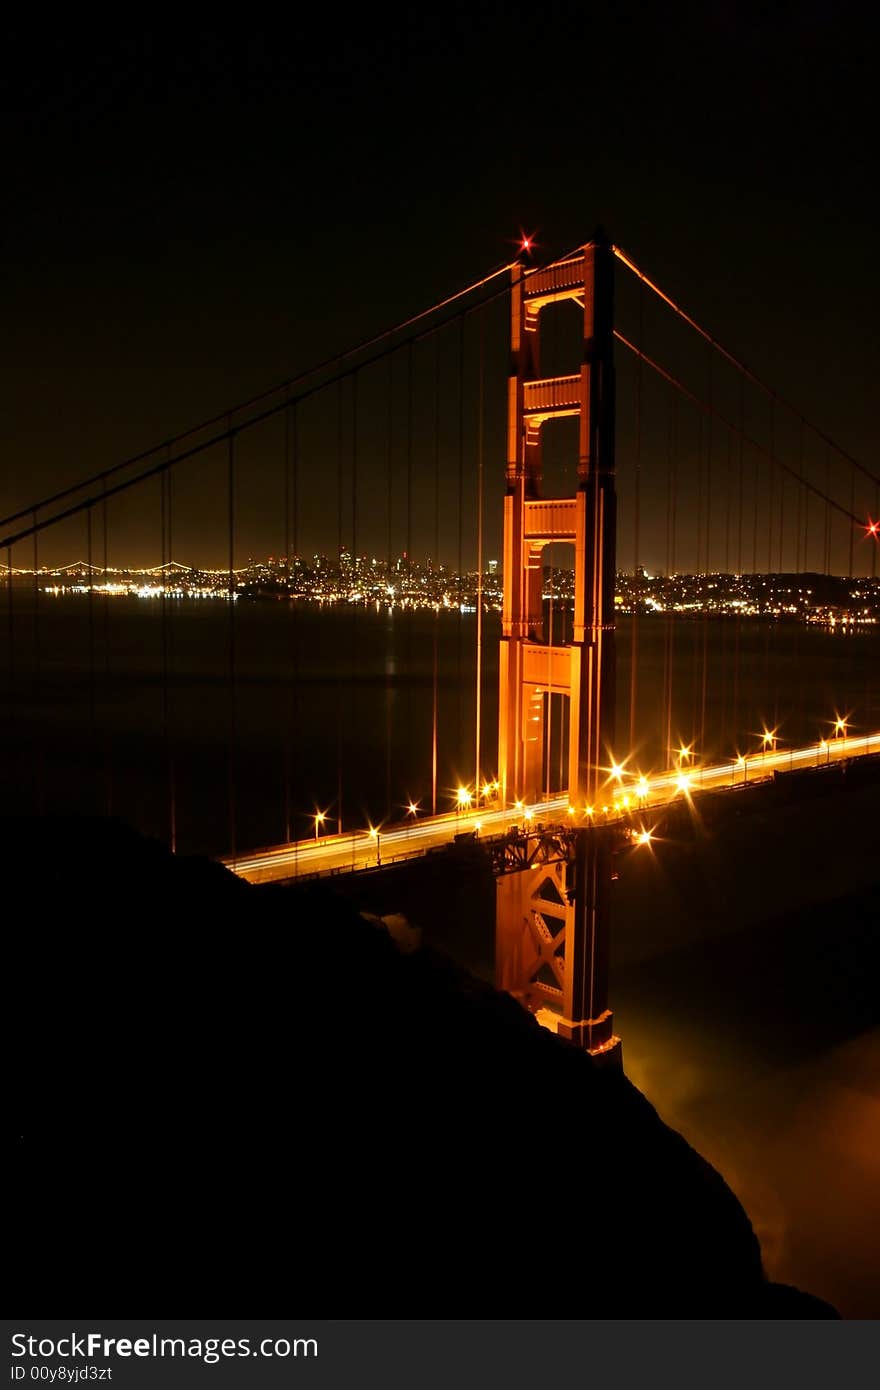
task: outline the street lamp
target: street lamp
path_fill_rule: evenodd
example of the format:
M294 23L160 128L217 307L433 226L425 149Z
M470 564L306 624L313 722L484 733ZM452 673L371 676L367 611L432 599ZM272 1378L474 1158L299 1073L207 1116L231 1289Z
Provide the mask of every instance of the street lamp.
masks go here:
M762 766L764 766L766 761L766 754L768 747L772 754L775 750L777 739L776 730L768 730L765 728L762 734Z
M370 826L369 831L370 837L374 839L376 843L376 857L377 867L381 866L380 841L380 834L378 828Z
M325 821L325 812L318 811L315 816L315 837L316 843L319 838L319 833L320 827Z

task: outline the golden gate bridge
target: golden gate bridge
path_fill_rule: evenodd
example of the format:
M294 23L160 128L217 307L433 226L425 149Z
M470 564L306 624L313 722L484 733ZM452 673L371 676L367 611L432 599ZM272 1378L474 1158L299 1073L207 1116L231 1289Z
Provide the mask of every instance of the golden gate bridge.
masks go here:
M518 256L407 320L263 393L1 519L6 566L5 777L10 804L43 814L75 807L123 817L178 850L197 842L253 883L373 869L428 853L466 835L482 841L497 877L497 980L530 1007L550 1010L558 1031L597 1055L616 1053L606 969L614 857L625 843L651 854L658 807L798 771L821 769L880 752L875 637L863 620L880 615L875 580L880 478L772 389L600 232L549 264L533 264L527 240ZM169 574L182 535L220 579L214 693L200 702L190 656L195 631L169 585L159 585L158 640L134 661L102 583L134 536L154 550L154 573ZM346 785L353 754L378 731L360 727L348 692L371 661L360 614L385 605L400 625L378 738L385 748L356 788ZM333 670L315 673L316 624L296 575L315 544L335 550ZM248 618L248 549L273 531L272 597L283 602L282 622L260 640L283 649L267 677ZM827 631L808 643L806 619L819 576L846 575L862 607L839 615L849 646ZM59 617L45 588L48 554L83 553L80 607ZM698 603L653 598L648 570L700 578ZM775 575L776 610L713 601L731 575L753 597ZM500 620L487 601L488 548L498 544L502 596ZM254 836L274 799L278 834ZM139 744L147 772L130 767Z

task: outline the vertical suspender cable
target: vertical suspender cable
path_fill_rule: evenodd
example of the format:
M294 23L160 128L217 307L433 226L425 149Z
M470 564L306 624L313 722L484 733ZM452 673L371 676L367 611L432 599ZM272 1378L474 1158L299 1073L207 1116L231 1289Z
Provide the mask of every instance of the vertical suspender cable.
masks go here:
M483 576L484 435L485 347L485 318L482 312L479 327L479 387L477 453L477 567L476 630L475 725L475 804L479 806L481 784L481 731Z
M752 574L756 575L758 571L758 529L759 507L759 457L756 451L754 457L753 480L753 526L752 549Z
M294 571L294 594L287 599L292 617L289 625L290 655L291 701L289 712L291 726L294 731L299 728L299 665L300 657L299 634L299 606L297 594L297 571L299 544L299 426L298 403L294 401L287 413L290 418L290 456L289 460L291 503L291 537ZM298 872L299 848L299 837L294 835L295 851L295 872Z
M459 322L458 386L458 455L456 508L457 520L457 594L458 620L458 658L457 687L459 694L459 734L464 727L463 641L464 636L462 608L463 596L463 523L464 493L463 479L464 473L464 379L465 351L464 318L460 317ZM460 745L456 748L456 757L460 758L463 751Z
M849 525L848 564L848 577L853 578L854 542L854 524L850 520ZM855 515L855 468L851 465L850 470L850 511L851 515Z
M33 685L31 708L35 713L39 711L41 694L41 651L39 579L38 534L34 529L33 540ZM43 719L37 718L37 739L35 779L35 799L36 809L41 815L44 809L45 789L45 751L43 735ZM37 520L37 508L33 508L32 523L36 528Z
M13 583L12 546L8 545L6 549L7 613L7 671L9 698L8 709L8 736L9 740L7 755L8 765L16 770L16 776L10 779L16 795L19 789L17 785L19 765L16 734L16 712L15 629Z
M387 542L386 585L390 588L392 569L393 445L393 353L388 359L387 400ZM391 820L392 800L392 709L393 691L390 683L390 676L386 665L385 703L386 801L386 819ZM388 637L386 628L386 643Z
M674 585L676 558L677 474L677 400L672 394L669 427L669 446L667 492L667 550L666 563L669 594L667 610L664 681L665 724L663 737L664 767L668 766L672 748L675 626Z
M634 482L634 539L633 562L633 604L631 620L630 690L629 751L634 752L636 745L638 670L638 645L639 609L641 589L640 572L640 505L643 393L643 363L641 354L644 350L644 286L640 281L639 294L639 334L638 339L639 355L636 362L635 443Z
M778 535L778 558L777 573L784 573L784 531L786 476L784 472L780 472L779 524Z
M407 405L406 428L406 489L407 503L406 526L406 561L403 580L406 585L405 627L406 635L406 750L407 766L412 776L413 753L413 717L412 700L414 673L413 668L413 647L412 642L414 613L413 604L412 562L413 414L414 374L413 343L407 345Z
M707 575L712 573L710 553L711 541L712 501L713 398L712 356L710 352L708 359L708 388L707 392L709 407L706 423L707 440L706 457L706 525L705 562ZM704 602L701 689L700 744L701 755L704 759L707 753L706 734L708 656L709 644L709 614L708 607Z
M341 582L343 578L343 491L343 410L344 401L343 379L339 378L337 385L336 407L337 415L336 447L337 451L337 573ZM341 666L337 675L336 689L337 743L336 831L341 834L343 827L343 769L344 755ZM336 658L341 659L341 652Z
M830 451L826 445L825 456L825 494L826 498L825 509L825 519L823 553L823 572L829 575L831 571L831 519L830 496Z
M720 654L720 674L719 679L720 707L717 752L721 757L726 756L727 745L728 685L729 644L728 640L727 621L723 617L721 621ZM730 570L730 540L732 505L731 481L732 463L732 436L728 430L727 435L725 478L724 572L725 578L724 582L728 587L727 597L729 600Z
M103 570L105 587L103 607L104 679L105 696L109 708L110 686L110 595L107 587L109 566L108 507L106 495L104 495L102 501ZM104 734L104 746L105 810L108 817L113 813L114 784L113 769L113 739L108 719ZM102 493L106 494L107 484L106 479L102 479Z
M228 675L228 784L227 789L228 811L228 833L231 858L234 866L237 851L236 762L237 713L236 706L236 654L235 519L235 439L230 420L227 451L228 555L228 591L227 595L228 611L227 637Z
M770 575L773 571L772 555L773 545L774 500L775 486L775 469L772 462L767 469L768 484L769 488L767 562L767 574ZM769 450L771 460L775 459L775 415L774 404L771 399L770 406Z
M697 419L697 441L696 448L697 470L697 511L695 576L704 573L700 565L704 563L703 556L704 499L703 417L698 412ZM690 626L692 650L692 690L690 736L690 744L695 747L698 737L698 699L702 626L695 614ZM704 751L700 743L700 756Z
M89 747L90 767L89 784L90 798L94 796L96 778L97 748L95 646L92 522L92 509L89 505L86 509L88 585L88 640L89 662Z
M170 641L167 593L171 549L170 542L170 469L160 474L161 560L162 583L161 598L162 684L163 728L168 800L168 841L172 854L176 848L175 808L169 679L170 675Z
M744 458L744 382L741 377L739 387L738 482L737 553L736 568L740 583L739 596L742 597L743 553ZM740 660L740 644L742 615L741 608L737 607L734 623L734 663L732 704L734 740L738 742L740 730L739 709Z
M292 612L291 587L291 539L290 516L291 496L290 463L291 409L289 404L284 413L283 464L283 500L284 516L283 531L285 598L286 602L285 627L289 661L292 654L291 623ZM282 778L284 840L288 844L291 839L290 737L291 733L290 710L289 706L292 695L292 672L288 664L287 692L283 720Z
M801 600L802 583L800 578L802 563L807 568L807 556L806 535L802 546L802 518L804 501L808 504L809 494L803 486L805 436L803 420L801 421L799 431L799 441L797 470L798 480L795 486L795 540L794 571L798 592L796 603L793 646L794 668L797 674L798 690L797 710L801 723L802 736L801 741L808 736L806 730L805 688L803 666L799 653L803 615Z
M350 550L353 568L353 580L356 592L360 593L358 550L357 515L357 451L358 429L358 372L352 376L351 403L351 537ZM349 693L350 707L350 730L353 746L357 747L356 726L357 705L356 700L356 685L358 668L358 638L360 627L360 616L356 602L350 602L351 617L349 649L350 653ZM354 866L355 843L352 835L352 866Z
M800 575L802 564L801 538L802 534L802 510L805 501L808 507L809 494L799 482L796 488L795 552L795 573ZM798 480L803 479L804 465L804 445L805 439L803 422L801 421L799 439L798 472ZM808 567L805 535L803 554L804 569Z
M439 474L439 337L435 337L434 344L433 407L432 411L434 515L434 565L440 569L439 550L440 505ZM439 663L439 606L435 603L433 630L432 703L432 814L437 815L438 741L438 685Z
M731 434L728 430L727 435L726 495L725 543L724 558L724 569L726 576L731 573L731 540L732 506L733 441Z

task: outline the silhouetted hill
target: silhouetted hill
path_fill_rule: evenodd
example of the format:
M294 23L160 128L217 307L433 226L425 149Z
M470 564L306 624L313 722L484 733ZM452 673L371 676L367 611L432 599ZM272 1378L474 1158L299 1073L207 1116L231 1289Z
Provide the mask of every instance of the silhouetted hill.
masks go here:
M621 1073L602 1067L539 1027L516 1003L428 950L403 955L384 932L326 889L252 888L208 861L177 859L112 822L12 821L2 824L18 1102L13 1254L20 1310L129 1312L338 1316L827 1317L835 1313L819 1300L766 1282L749 1219L721 1177L669 1128Z

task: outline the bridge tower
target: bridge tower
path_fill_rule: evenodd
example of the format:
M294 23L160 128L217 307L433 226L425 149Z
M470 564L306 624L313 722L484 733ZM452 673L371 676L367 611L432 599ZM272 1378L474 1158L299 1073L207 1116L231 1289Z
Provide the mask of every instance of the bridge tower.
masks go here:
M499 776L503 801L536 801L542 793L545 728L551 694L566 695L569 715L568 795L577 821L586 807L597 804L607 778L614 731L614 603L616 512L614 464L613 249L602 232L576 254L545 268L512 268L511 351L508 411L507 489L504 504L504 574L499 703ZM594 1053L616 1049L607 997L608 906L614 835L585 827L570 835L571 853L554 858L539 877L521 872L502 873L497 880L497 982L531 1007L548 1006L559 1015L558 1031ZM560 540L574 545L574 617L572 642L551 646L545 639L542 596L543 548ZM569 299L583 307L583 358L578 374L546 379L540 372L540 320L544 309ZM545 422L565 416L580 419L576 493L570 498L541 497L541 430Z

